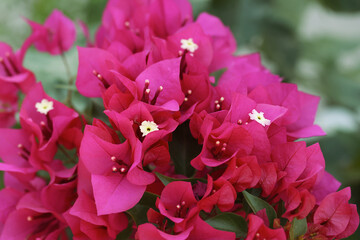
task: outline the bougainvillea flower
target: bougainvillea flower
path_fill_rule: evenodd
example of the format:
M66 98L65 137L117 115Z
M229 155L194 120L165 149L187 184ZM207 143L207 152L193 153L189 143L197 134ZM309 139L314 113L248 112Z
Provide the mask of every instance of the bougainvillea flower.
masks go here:
M23 195L23 193L14 189L10 188L5 188L0 191L0 200L2 204L0 206L0 234L2 231L2 229L9 214L15 210L18 202Z
M160 106L165 109L173 111L178 111L181 104L184 100L184 95L181 88L179 77L180 63L180 59L173 59L169 60L164 60L160 62L154 64L149 67L139 75L136 79L137 89L138 95L141 101L154 105Z
M238 157L240 158L235 157L230 160L227 164L228 165L225 171L221 176L226 179L233 185L237 192L241 192L246 189L254 187L258 184L261 176L261 169L259 165L255 156L248 156L244 157Z
M107 88L114 83L118 83L117 84L120 90L125 89L121 83L114 75L111 71L119 73L124 79L127 74L125 69L114 56L109 52L101 49L95 48L86 48L78 47L79 63L76 82L76 86L79 92L83 95L89 97L101 97L101 91Z
M148 150L151 146L160 140L169 140L169 135L175 130L179 123L174 119L174 115L169 111L158 111L152 114L150 112L147 105L141 102L137 102L139 103L134 104L119 114L113 111L107 111L105 112L109 117L112 123L122 134L128 140L133 147L137 144L137 140L142 142L142 150L144 151ZM142 128L146 122L149 127Z
M282 216L282 217L286 218L291 222L296 216L298 219L302 219L306 217L314 207L316 203L316 201L315 197L311 194L310 194L308 190L304 189L300 191L294 188L288 188L281 198L284 200L286 211Z
M327 237L332 238L340 239L345 238L351 235L357 228L359 224L359 217L357 213L357 208L355 204L349 204L348 202L350 198L350 188L348 187L338 192L332 193L325 197L321 202L319 206L316 210L314 214L314 224L321 224L320 232L325 233Z
M23 129L31 135L29 138L31 142L31 149L27 149L31 152L31 156L29 160L33 165L39 168L45 168L41 165L45 162L51 162L57 150L57 143L63 132L75 121L80 121L77 113L60 102L57 101L48 96L44 91L41 84L39 82L28 94L25 98L20 113L20 121ZM82 133L74 131L74 139L81 140ZM77 133L81 136L76 137Z
M286 236L283 228L273 229L271 229L265 225L263 220L259 217L255 215L249 213L248 218L249 223L248 226L248 233L246 239L246 240L259 239L280 240L285 240Z
M95 36L96 44L97 47L106 49L111 43L117 41L128 47L132 52L136 52L143 48L143 39L137 35L143 34L142 32L145 25L145 16L148 10L147 5L142 1L116 1L112 0L108 2L108 3L104 11L102 19L102 24L99 28Z
M13 126L16 122L15 117L15 113L17 112L18 106L17 88L14 84L10 83L0 82L0 128L4 128Z
M232 59L232 55L236 49L236 41L233 35L228 27L224 26L220 19L215 16L211 15L207 13L201 13L197 18L196 22L200 24L205 34L211 37L211 40L214 51L213 52L213 58L210 66L209 67L210 72L216 71L229 65L229 63Z
M192 8L188 1L183 0L179 1L169 0L156 0L152 1L149 7L149 26L152 30L155 36L162 38L166 38L167 36L171 35L188 24L192 22Z
M261 177L259 183L262 189L262 196L268 196L273 190L274 189L278 179L277 168L277 164L272 162L268 162L270 163L264 163L260 165L261 169Z
M74 235L75 239L83 239L87 238L94 239L115 239L118 233L125 229L128 225L128 220L125 214L123 213L100 216L97 215L96 206L93 198L92 198L86 193L82 191L73 206L68 213L67 212L64 216L71 228Z
M341 183L337 180L329 173L325 171L324 172L323 176L319 176L316 181L314 185L311 189L311 193L316 197L317 203L318 204L329 194L337 191L341 185Z
M243 127L236 124L224 123L220 127L215 129L211 131L205 139L203 146L202 151L199 156L192 160L191 163L195 168L200 169L204 166L208 166L215 167L220 165L226 162L236 155L242 156L247 155L252 151L253 145L253 139L249 133Z
M29 44L25 42L22 48L14 53L11 47L7 43L0 42L0 82L6 82L16 84L14 87L19 87L23 92L27 93L30 89L35 83L35 78L34 74L30 71L24 68L22 64L24 56ZM5 88L5 85L0 88Z
M120 91L118 87L114 84L113 84L105 91L103 93L102 97L105 109L109 110L113 110L119 113L120 113L126 109L133 103L135 99L133 95L132 94L128 92L123 93L125 92Z
M231 96L234 92L242 94L246 94L259 85L263 85L265 86L272 83L279 83L281 80L281 78L271 73L266 69L262 66L259 53L249 55L234 57L230 65L228 66L227 71L224 72L220 78L218 84L216 88L216 98L218 99L221 97ZM224 105L228 104L231 100L231 98L225 98Z
M19 182L26 185L34 178L36 170L30 163L29 161L31 153L31 144L29 140L29 136L24 130L20 129L0 129L0 133L3 138L0 138L0 157L3 161L0 165L0 170L5 171L16 177Z
M325 160L321 151L320 147L321 146L317 143L306 148L306 156L307 160L305 169L296 181L296 183L292 185L302 189L309 189L314 186L314 185L318 179L322 177L324 172L325 166ZM337 189L333 190L336 191Z
M1 240L10 239L25 239L28 237L35 239L39 237L43 238L52 239L56 239L60 236L64 237L66 225L61 215L50 211L43 206L41 200L40 196L40 192L30 192L22 197L19 202L16 210L10 213L5 223L2 231L0 237Z
M277 166L277 171L283 176L278 182L277 192L280 192L287 188L290 184L294 182L298 179L305 169L307 160L306 155L306 142L288 142L288 143L275 146L272 151L272 160Z
M154 181L154 176L150 173L144 171L141 164L142 150L142 146L140 141L136 142L133 149L127 140L121 143L115 131L106 126L105 124L99 121L94 121L93 125L86 126L84 136L80 150L80 157L85 166L91 174L91 180L98 214L101 215L115 213L125 211L131 208L139 201L145 190L147 185Z
M213 209L215 205L222 211L229 211L234 205L237 196L234 188L231 183L227 181L221 177L214 181L211 176L208 176L208 180L207 187L206 191L203 197L198 203L199 208L205 211L210 213L212 209Z
M135 239L144 240L158 239L165 240L192 240L205 239L214 240L218 239L231 240L235 240L235 233L223 231L215 229L208 224L199 217L198 216L192 226L181 232L175 235L167 233L157 228L153 224L147 223L140 225L136 234Z
M180 122L181 123L188 119L193 113L193 112L200 113L201 111L206 109L211 99L212 95L211 87L209 79L209 73L206 67L199 63L196 59L188 55L185 57L186 61L186 65L184 69L180 69L181 87L185 97L180 109L181 113L181 117ZM180 64L180 68L182 67Z
M59 213L63 213L69 209L72 205L75 200L76 200L77 196L76 192L77 180L73 174L68 178L53 177L48 185L42 189L41 194L41 199L45 208L49 209L51 211Z
M146 223L139 226L137 231L136 234L135 239L140 240L151 240L155 239L164 240L184 240L188 239L190 232L193 228L194 227L190 227L186 230L181 232L181 233L174 235L166 233L160 230L150 223Z
M300 91L298 91L296 84L280 83L274 83L266 86L258 86L249 93L249 97L258 102L267 103L282 106L289 109L283 117L275 122L279 125L287 127L288 135L294 138L308 137L326 135L319 126L313 124L314 122L315 115L320 98Z
M74 23L68 18L59 10L54 10L49 17L48 17L43 25L29 20L26 20L32 29L32 35L28 38L32 39L36 49L39 51L46 52L53 55L58 55L70 49L74 43L76 38L76 29Z
M213 50L210 38L206 35L201 27L199 23L191 23L182 28L173 35L168 38L168 46L175 54L182 53L179 55L185 55L189 54L199 61L202 65L206 66L210 66L213 56Z
M113 240L121 238L181 240L232 239L243 238L247 240L284 239L298 233L296 219L307 225L307 231L297 239L338 239L348 237L360 225L356 205L348 203L350 196L349 188L336 192L341 184L325 170L325 161L318 143L308 147L300 138L325 134L314 122L319 98L299 91L295 84L281 83L282 79L263 66L259 54L233 56L237 46L232 32L216 17L203 12L194 23L190 1L186 0L108 0L100 26L96 31L94 43L85 24L81 23L87 46L78 48L79 60L76 83L77 90L84 96L101 98L104 108L84 109L91 124L85 126L85 117L80 117L76 111L51 98L44 92L41 83L35 84L35 75L22 66L25 54L30 46L53 55L63 54L73 46L76 33L74 24L57 9L41 24L27 20L33 32L16 52L8 44L0 43L0 126L10 127L15 121L20 90L26 94L19 115L21 129L0 129L0 168L5 188L0 191L0 240L17 239L68 239L70 234L75 240L98 239ZM247 221L235 221L242 231L231 232L231 223L237 216ZM241 192L246 191L255 196L244 198ZM273 207L275 212L263 207L265 203ZM147 221L143 218L146 211Z
M176 181L170 183L166 185L162 192L160 198L156 202L157 207L162 215L168 218L175 223L175 232L183 231L189 226L191 226L191 223L198 214L199 210L197 207L197 201L194 196L191 184L188 182Z
M197 217L193 225L194 229L191 232L188 239L189 240L207 239L212 240L220 239L229 240L234 240L235 238L235 234L234 232L222 231L214 228L204 221L199 217Z

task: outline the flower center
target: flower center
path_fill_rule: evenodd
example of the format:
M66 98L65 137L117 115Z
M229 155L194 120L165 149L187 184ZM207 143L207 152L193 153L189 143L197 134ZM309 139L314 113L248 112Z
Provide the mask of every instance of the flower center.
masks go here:
M119 172L121 174L126 174L128 172L129 168L129 166L123 161L119 159L114 156L110 157L111 161L118 164L118 166L113 166L112 168L112 172L117 173L115 172Z
M158 97L163 90L163 86L159 86L159 87L155 93L155 94L152 100L150 101L149 97L150 95L150 87L149 89L150 82L147 78L144 83L144 87L142 96L141 101L146 102L144 103L149 103L149 100L151 105L155 105Z
M190 39L181 39L181 48L190 52L190 53L194 53L198 48L198 45L195 43L194 43L192 38L188 38Z
M270 125L270 120L265 118L263 112L257 112L254 108L250 114L249 112L250 119L253 120L254 120L260 124L265 127L266 125Z
M143 137L152 132L155 131L159 130L158 125L153 121L145 121L147 120L143 121L139 127Z
M53 110L54 109L53 104L53 102L51 101L46 100L48 99L42 99L42 101L41 102L37 102L35 105L36 108L38 112L40 112L42 114L47 115L49 111Z
M215 111L219 111L222 110L223 104L223 103L225 99L224 97L220 97L219 99L214 101L215 109Z

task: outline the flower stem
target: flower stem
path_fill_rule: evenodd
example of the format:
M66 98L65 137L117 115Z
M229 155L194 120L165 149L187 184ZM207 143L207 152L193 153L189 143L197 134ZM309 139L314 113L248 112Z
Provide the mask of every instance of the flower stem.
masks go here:
M68 62L65 56L62 52L61 57L64 64L64 66L68 76L68 82L69 86L72 86L74 82L74 77L72 76ZM72 97L72 91L69 87L67 94L66 101L65 99L65 104L70 107L72 107L71 99Z

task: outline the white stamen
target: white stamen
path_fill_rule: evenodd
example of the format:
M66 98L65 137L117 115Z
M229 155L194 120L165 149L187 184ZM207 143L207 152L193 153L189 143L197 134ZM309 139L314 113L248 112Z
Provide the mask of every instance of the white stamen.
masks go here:
M182 49L187 50L191 53L193 53L198 49L198 45L195 43L194 43L192 38L188 38L190 39L181 39L181 41L180 41L182 45L181 46Z
M37 102L35 105L36 108L38 112L42 113L43 114L47 115L48 112L54 109L53 104L53 102L51 101L46 100L48 99L42 99L42 101L41 102Z
M139 127L143 137L150 133L151 132L159 130L158 127L158 125L153 121L145 121L147 120L143 121Z
M264 117L264 113L262 112L257 112L254 108L250 114L249 112L250 119L253 120L254 120L259 123L263 126L265 127L266 125L270 125L270 120L269 120Z

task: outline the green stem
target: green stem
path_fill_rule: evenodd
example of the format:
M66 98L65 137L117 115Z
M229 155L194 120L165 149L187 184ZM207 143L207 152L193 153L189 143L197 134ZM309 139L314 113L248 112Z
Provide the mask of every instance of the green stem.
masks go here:
M65 56L65 54L61 54L61 57L64 64L64 66L68 76L68 83L71 87L74 83L74 78L71 74L70 68L67 60ZM71 101L72 97L72 90L70 89L68 89L67 96L65 102L66 105L70 107L72 107Z
M73 156L72 158L63 147L62 145L58 144L58 149L67 157L69 162L76 164L76 161Z

